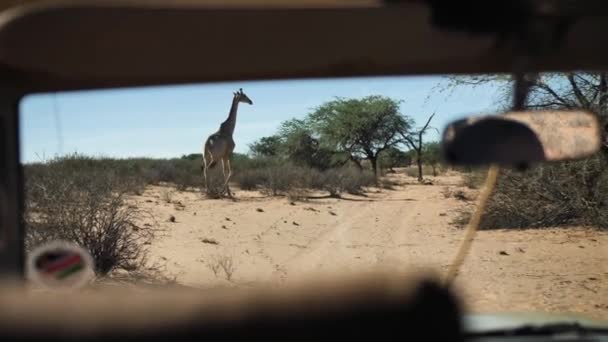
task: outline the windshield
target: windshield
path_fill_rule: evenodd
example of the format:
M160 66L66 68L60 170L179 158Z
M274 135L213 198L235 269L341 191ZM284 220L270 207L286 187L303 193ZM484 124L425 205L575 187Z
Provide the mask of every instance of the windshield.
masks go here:
M249 286L266 283L276 286L313 276L381 269L398 272L426 267L445 274L457 252L488 170L446 165L441 158L439 141L443 128L450 122L468 115L494 114L509 108L511 79L504 75L449 76L439 77L356 78L224 83L30 95L20 105L22 163L25 169L27 245L28 252L55 239L76 242L91 254L98 283L175 283L200 288ZM456 288L463 296L469 313L531 312L574 314L608 320L608 170L605 150L598 155L584 160L546 164L524 172L502 169L471 250L455 281ZM528 103L529 109L582 107L606 115L605 74L574 73L574 77L552 73L539 78Z

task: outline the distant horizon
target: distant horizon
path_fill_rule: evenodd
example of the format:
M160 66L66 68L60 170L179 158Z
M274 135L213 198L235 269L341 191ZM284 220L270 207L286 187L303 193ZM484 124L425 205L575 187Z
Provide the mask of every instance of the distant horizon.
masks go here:
M42 161L76 153L96 158L103 157L118 159L139 158L166 159L202 152L202 146L208 135L216 131L228 115L234 91L240 88L252 99L254 105L240 104L234 137L237 153L247 154L251 143L265 136L274 135L282 122L295 118L302 119L314 108L337 97L356 98L372 95L380 95L403 101L400 112L415 119L417 125L422 125L431 113L436 113L431 125L440 131L451 121L466 116L498 111L497 88L491 85L476 88L460 87L448 95L435 91L435 87L443 81L444 77L410 77L396 76L390 77L372 77L236 82L95 90L31 95L20 103L21 162L25 164ZM425 137L429 141L437 141L440 135L433 130Z

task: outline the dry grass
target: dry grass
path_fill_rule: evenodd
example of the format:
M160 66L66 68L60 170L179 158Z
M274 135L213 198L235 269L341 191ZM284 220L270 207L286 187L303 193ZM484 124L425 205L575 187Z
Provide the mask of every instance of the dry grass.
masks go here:
M462 201L466 201L470 200L470 199L466 193L462 190L457 190L453 193L453 197L457 199Z
M174 193L174 191L169 189L163 189L160 195L160 198L162 201L170 204L172 201Z
M588 160L563 162L544 165L525 172L519 172L511 170L502 170L494 193L490 200L481 224L481 228L537 228L567 226L575 225L592 226L604 229L608 229L608 191L608 163L605 156L601 154Z
M487 175L487 171L483 169L474 170L463 175L463 180L462 185L470 189L479 189L484 183Z
M233 260L232 256L222 255L213 255L207 264L208 267L214 274L217 278L219 276L220 270L223 271L226 280L231 281L233 277L234 272L236 271L236 267Z
M471 218L472 214L472 208L464 208L458 211L458 215L450 222L451 224L458 228L464 228L469 222Z
M434 170L431 165L423 165L422 167L422 171L423 177L426 176L428 177L433 176L438 176L443 174L447 172L446 168L440 165L436 166ZM416 165L405 168L405 173L410 177L417 178L418 176L418 167Z
M241 173L235 177L235 181L241 189L249 190L256 189L266 194L274 196L288 196L293 200L301 200L305 199L308 190L319 190L328 192L331 197L340 197L341 193L362 194L365 187L376 185L376 178L370 171L363 171L353 168L338 168L321 171L309 168L292 165L288 163L284 164L250 170Z

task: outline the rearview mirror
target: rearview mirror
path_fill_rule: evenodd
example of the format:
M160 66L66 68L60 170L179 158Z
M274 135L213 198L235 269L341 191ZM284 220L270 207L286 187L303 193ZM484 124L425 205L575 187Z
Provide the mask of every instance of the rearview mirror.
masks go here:
M600 125L595 115L584 111L559 111L534 111L508 112L500 115L469 117L452 122L446 128L443 133L442 148L443 157L448 164L463 166L478 166L496 164L500 166L525 168L534 163L581 159L596 153L601 147Z

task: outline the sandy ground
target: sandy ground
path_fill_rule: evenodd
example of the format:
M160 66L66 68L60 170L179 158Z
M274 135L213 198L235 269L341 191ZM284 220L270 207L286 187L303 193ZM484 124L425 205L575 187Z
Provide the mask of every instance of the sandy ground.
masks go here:
M432 178L434 185L421 185L405 175L393 175L393 179L402 184L391 190L374 189L365 197L349 196L345 199L325 198L294 202L282 197L268 197L258 193L236 190L237 201L204 199L198 192L178 192L168 187L151 187L141 196L134 199L139 207L153 212L164 232L151 244L151 261L163 262L180 284L199 287L213 287L219 284L241 286L264 283L280 286L286 282L300 280L313 274L331 274L362 271L380 267L400 271L429 267L444 275L465 233L450 223L468 203L445 194L447 190L462 189L460 175L451 175ZM474 312L519 311L567 312L580 313L593 317L608 319L608 233L574 227L569 228L534 230L499 230L479 232L457 281L457 289L463 294L468 309ZM221 267L222 262L227 266L230 279ZM176 222L167 221L172 215Z

